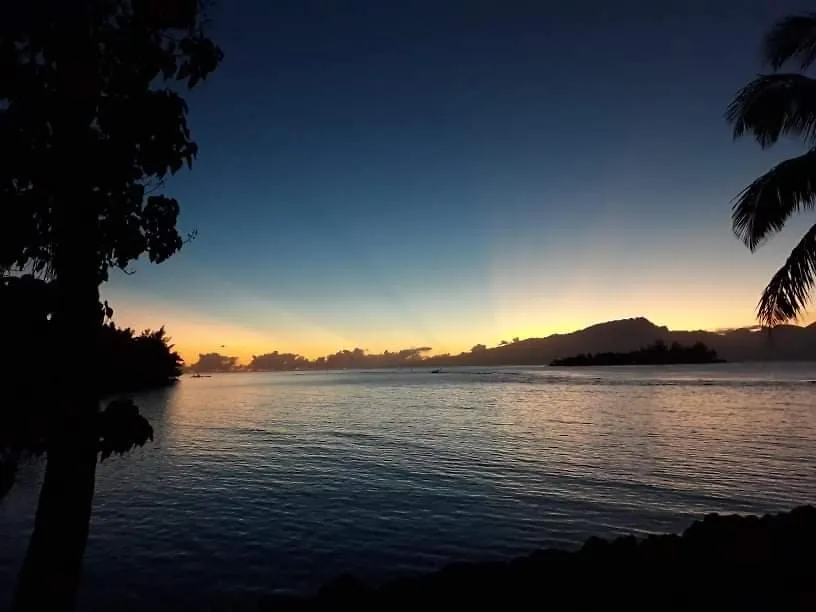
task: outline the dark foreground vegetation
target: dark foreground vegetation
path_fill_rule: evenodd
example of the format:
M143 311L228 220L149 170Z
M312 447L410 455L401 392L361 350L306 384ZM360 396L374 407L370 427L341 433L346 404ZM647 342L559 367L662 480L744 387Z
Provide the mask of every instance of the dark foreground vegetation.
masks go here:
M100 304L100 287L115 269L126 271L138 260L161 263L181 249L185 241L177 227L181 203L164 192L165 180L183 168L191 168L198 153L187 119L189 106L183 97L215 71L224 54L208 36L205 0L3 0L0 4L0 204L0 273L29 274L49 282L54 297L47 321L53 340L49 350L28 361L8 350L6 354L40 376L29 397L24 388L3 391L15 401L3 406L1 417L29 413L37 450L45 453L46 465L32 533L11 602L14 612L72 611L76 606L93 504L96 466L101 457L143 444L151 428L132 402L115 401L100 410L107 384L101 327L110 310ZM24 334L47 324L40 318L11 318L1 301L5 324ZM146 338L137 344L157 346L162 338ZM17 452L0 448L0 456Z
M685 347L675 342L669 347L660 340L647 347L629 352L618 352L588 353L562 359L556 359L551 362L550 366L601 366L624 365L650 365L719 363L724 361L718 359L716 351L710 349L703 344L698 342L689 347Z
M0 301L3 305L3 312L19 324L9 327L5 336L5 348L9 353L23 358L9 361L0 373L0 379L6 388L21 390L26 385L26 395L21 397L38 397L36 390L53 377L55 371L67 365L43 356L54 356L58 340L53 320L56 298L55 282L50 283L29 275L17 276L0 276ZM169 385L175 382L181 374L182 359L174 349L169 337L163 328L138 333L129 328L119 328L111 321L101 321L94 334L84 340L86 344L94 343L98 348L97 358L85 365L94 373L98 391L102 394L109 394L150 389ZM74 359L88 361L83 346L76 346ZM36 368L31 367L31 363L38 363Z
M8 397L0 406L0 500L11 487L18 462L29 455L38 455L46 451L51 413L61 406L61 387L57 384L59 373L67 364L54 357L58 340L53 319L56 298L54 284L27 275L17 276L0 276L0 300L4 313L16 325L10 325L4 338L6 353L16 357L5 361L0 373L0 381ZM89 359L84 346L76 346L72 359L84 362L85 367L93 373L97 393L101 396L158 388L174 383L181 374L182 360L176 352L163 328L136 333L130 328L118 328L110 321L98 325L96 332L83 341L97 346L98 360ZM133 433L132 441L143 442L151 437L153 431L132 403L126 400L117 400L109 403L104 411L98 414L99 451L103 458L114 452L124 452L134 445L126 443L126 429Z
M271 598L262 602L258 610L296 610L481 609L521 610L534 609L569 610L583 609L718 610L813 610L816 603L816 507L804 506L787 513L760 517L710 515L692 524L682 535L654 535L640 540L628 535L612 541L592 537L576 552L548 549L507 563L453 564L433 574L390 582L376 589L347 576L324 587L316 597L308 599Z

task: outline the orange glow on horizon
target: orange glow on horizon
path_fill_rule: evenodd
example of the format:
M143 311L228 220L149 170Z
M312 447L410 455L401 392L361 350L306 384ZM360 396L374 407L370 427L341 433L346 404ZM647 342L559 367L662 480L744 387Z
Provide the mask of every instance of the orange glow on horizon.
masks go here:
M491 321L479 321L480 325L474 325L467 317L438 323L441 328L435 335L440 342L424 342L408 329L391 332L387 337L375 337L363 327L358 334L328 332L320 327L301 327L272 332L213 318L169 303L130 297L113 302L116 325L140 330L164 325L177 350L188 364L196 362L199 354L216 352L237 357L244 365L255 355L276 351L298 353L310 359L357 347L376 353L426 345L433 346L432 354L460 353L481 342L494 347L502 340L510 341L514 338L544 337L556 333L567 333L610 320L643 316L660 326L665 326L672 330L717 330L755 325L750 306L734 310L725 305L688 303L681 309L663 299L651 299L642 292L633 293L617 301L606 302L602 308L594 304L584 286L582 300L568 292L558 300L549 300L549 310L539 310L536 300L517 302L506 300L493 305L496 309ZM800 326L816 321L813 313L799 320Z

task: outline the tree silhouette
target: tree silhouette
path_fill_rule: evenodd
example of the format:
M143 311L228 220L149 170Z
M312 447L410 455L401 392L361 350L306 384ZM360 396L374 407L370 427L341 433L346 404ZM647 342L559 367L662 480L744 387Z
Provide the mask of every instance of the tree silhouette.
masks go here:
M110 322L103 327L100 342L100 357L98 369L98 387L102 393L113 393L151 389L165 386L175 381L181 374L182 359L175 351L163 327L154 331L149 329L137 334L130 328L120 329Z
M230 372L235 370L237 366L238 357L225 356L218 353L208 353L204 354L199 354L198 360L190 366L190 370L197 373Z
M0 201L4 218L0 226L0 269L24 269L55 282L54 322L56 358L67 365L55 373L51 385L60 391L48 414L47 463L33 532L15 596L16 610L70 609L74 607L91 512L100 427L107 419L100 415L95 373L85 366L97 362L104 309L99 306L99 284L107 279L110 267L123 268L143 254L155 263L167 259L183 245L176 227L179 202L158 192L165 177L192 163L197 151L186 123L187 106L177 90L183 83L192 88L216 68L223 54L204 34L202 7L195 0L13 0L0 4ZM86 359L69 358L77 346L85 347Z
M653 365L715 363L720 362L715 351L711 350L701 342L697 342L689 347L685 347L674 341L669 349L663 341L659 340L650 345L635 351L618 353L609 352L597 353L583 353L567 358L553 360L549 365L556 366L588 366L611 365Z
M754 181L737 196L732 213L733 230L752 252L783 226L790 216L803 210L812 210L816 204L816 80L798 72L788 73L777 72L785 65L791 63L803 72L810 69L816 59L816 12L788 17L778 22L767 35L764 42L764 56L774 73L760 75L740 91L727 109L726 118L732 125L735 139L750 133L763 148L771 147L783 136L792 135L801 138L809 150L802 155L782 162ZM783 266L776 272L763 292L757 308L758 317L762 325L770 327L795 319L807 305L816 277L816 225L813 225L793 249Z
M0 380L5 391L5 399L0 406L0 498L11 487L19 459L26 453L42 453L45 449L44 407L50 404L52 389L51 385L43 384L43 366L52 360L43 358L53 354L49 331L53 293L47 284L28 275L9 277L0 277L0 305L6 324L3 335L3 367L0 371Z
M0 458L6 468L11 468L22 455L44 453L47 433L48 409L58 398L52 385L43 385L43 381L52 379L55 371L71 366L55 359L56 325L52 318L55 292L54 285L29 275L0 277L0 301L5 316L15 324L5 326L3 337L4 366L0 371L0 381L9 398L0 407ZM156 331L146 330L137 336L131 329L119 329L111 322L100 329L98 363L87 362L82 365L95 374L97 388L102 395L167 386L176 381L181 372L181 358L174 350L163 328ZM104 429L112 423L121 424L123 419L115 420L108 415L99 426L99 439L111 438L111 432ZM146 421L141 417L131 420L135 433L145 430ZM72 360L84 360L87 356L81 347L73 347ZM2 479L0 491L7 490L11 483L11 477ZM107 409L116 412L124 405L117 403ZM0 468L0 475L13 476L13 472ZM144 439L138 434L134 441ZM122 441L122 431L116 435Z

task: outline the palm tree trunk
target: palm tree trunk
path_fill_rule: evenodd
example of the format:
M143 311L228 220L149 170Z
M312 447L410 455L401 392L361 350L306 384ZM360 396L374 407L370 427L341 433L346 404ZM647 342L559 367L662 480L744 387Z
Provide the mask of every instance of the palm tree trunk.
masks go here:
M59 610L67 612L75 608L90 520L95 478L96 448L85 442L79 442L67 435L54 442L48 453L45 478L40 495L34 530L15 593L14 610L21 611Z
M45 610L71 611L75 608L93 501L98 444L99 395L96 377L102 313L99 303L97 251L94 230L96 213L92 204L86 201L62 207L54 264L58 299L53 321L57 340L53 358L55 363L53 400L48 408L47 463L32 535L17 585L14 601L15 612L31 612Z
M100 331L102 319L99 297L100 271L98 229L102 193L89 177L94 176L86 166L85 147L95 136L90 127L95 117L99 83L99 48L93 33L93 3L86 1L66 4L59 27L57 63L60 103L51 120L55 182L52 228L52 271L56 281L57 302L53 321L56 337L53 402L48 406L47 463L32 535L19 578L13 604L16 612L51 610L69 612L75 608L91 517L99 436L98 431L99 400L97 375Z

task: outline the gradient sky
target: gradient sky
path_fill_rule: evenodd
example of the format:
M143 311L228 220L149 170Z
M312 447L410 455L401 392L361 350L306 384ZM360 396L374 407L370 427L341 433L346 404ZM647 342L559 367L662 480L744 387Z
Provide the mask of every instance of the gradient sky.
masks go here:
M242 357L274 350L298 352L311 357L357 346L376 351L426 344L439 352L467 350L472 344L567 331L608 319L642 316L675 329L732 327L752 324L760 290L813 219L800 218L753 255L734 238L730 228L730 199L755 176L801 147L794 141L764 152L749 140L734 142L721 115L735 91L763 69L758 50L763 32L779 17L808 8L802 2L737 0L648 2L468 0L400 1L223 0L212 9L213 34L227 55L217 74L189 96L193 134L201 149L196 165L168 182L168 192L182 203L181 231L198 230L198 238L162 265L136 264L132 276L116 272L102 293L112 302L117 323L141 328L165 325L185 358L194 360L198 352L217 351Z

